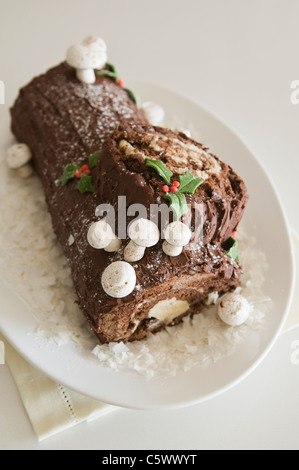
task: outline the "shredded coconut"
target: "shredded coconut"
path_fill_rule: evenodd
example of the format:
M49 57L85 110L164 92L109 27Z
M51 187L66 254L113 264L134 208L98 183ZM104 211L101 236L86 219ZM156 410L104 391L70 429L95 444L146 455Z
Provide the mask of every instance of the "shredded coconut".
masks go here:
M271 305L270 300L263 293L262 288L267 270L267 264L264 253L255 248L255 240L240 229L238 235L240 254L244 271L241 286L235 290L245 296L252 306L252 310L248 321L240 327L229 327L220 320L217 313L217 294L211 295L209 299L209 305L203 309L201 313L190 317L185 317L182 323L174 327L168 327L164 330L155 334L149 334L145 340L125 344L121 343L125 349L120 349L120 345L116 343L97 345L92 351L102 364L116 370L132 370L150 378L157 374L168 375L173 375L182 370L186 371L195 366L207 367L222 358L233 354L237 348L247 337L251 331L263 329L266 315Z
M271 305L270 300L263 293L262 288L267 269L265 255L255 247L255 240L243 230L239 230L238 235L240 254L244 272L241 287L236 290L242 293L252 305L252 309L249 320L240 327L234 328L226 326L217 316L217 293L210 296L207 305L201 313L184 319L178 326L168 328L156 334L149 334L144 340L130 343L113 343L101 345L90 330L82 313L75 302L76 298L70 271L65 257L53 231L50 216L47 209L43 189L38 178L33 176L27 180L19 179L13 171L6 169L2 164L1 185L2 198L0 245L2 272L6 274L6 281L12 288L30 307L38 321L38 328L34 334L48 342L55 342L58 346L72 342L78 346L78 353L90 354L91 361L96 357L101 365L116 370L129 370L150 378L157 374L173 375L182 370L187 370L198 365L205 367L235 352L237 348L253 330L259 330L263 328L266 315ZM73 243L74 236L71 234L69 242Z

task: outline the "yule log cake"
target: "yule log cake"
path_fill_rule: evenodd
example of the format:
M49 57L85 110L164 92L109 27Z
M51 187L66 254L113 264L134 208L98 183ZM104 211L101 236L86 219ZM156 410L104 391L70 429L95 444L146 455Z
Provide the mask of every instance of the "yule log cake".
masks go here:
M20 143L11 150L8 161L11 167L25 166L31 155L33 165L43 185L55 232L70 265L79 304L90 326L101 342L138 340L169 325L177 324L183 316L199 312L202 304L211 293L223 294L240 285L241 272L235 239L235 231L242 217L248 197L244 182L232 169L200 144L182 134L158 127L152 127L136 105L133 93L125 88L114 67L107 63L104 42L96 38L88 38L81 45L68 51L67 61L50 70L23 88L11 110L13 132Z

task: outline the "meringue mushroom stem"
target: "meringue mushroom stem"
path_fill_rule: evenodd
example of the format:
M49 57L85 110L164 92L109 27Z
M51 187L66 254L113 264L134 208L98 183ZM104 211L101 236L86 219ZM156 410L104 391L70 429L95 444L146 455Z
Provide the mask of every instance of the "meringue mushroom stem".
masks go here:
M77 78L82 82L87 84L91 84L95 83L96 79L96 77L94 69L90 68L92 69L78 69L76 70Z
M182 252L182 247L173 246L165 240L162 247L163 250L166 255L176 257L174 256L179 256Z
M108 246L104 247L104 250L107 252L114 252L119 251L119 250L121 247L121 241L115 234L114 237L111 241Z
M133 240L131 240L124 250L124 257L125 261L130 262L136 262L142 259L144 255L145 251L145 247L137 245Z

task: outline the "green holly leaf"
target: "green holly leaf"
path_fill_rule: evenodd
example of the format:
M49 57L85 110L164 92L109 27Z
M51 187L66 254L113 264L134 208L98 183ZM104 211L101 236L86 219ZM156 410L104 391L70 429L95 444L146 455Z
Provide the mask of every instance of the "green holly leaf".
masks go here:
M68 182L70 180L74 178L77 171L80 170L80 167L74 163L69 163L65 168L63 174L60 178L59 180L62 185L66 185Z
M145 160L146 166L153 168L164 180L169 186L171 183L171 178L174 174L164 165L162 161L158 160L155 160L147 158Z
M119 77L118 76L117 72L111 70L101 69L103 70L99 70L95 73L99 76L105 76L111 78L115 80Z
M93 153L93 154L88 157L89 164L89 168L92 169L97 165L101 152L100 150Z
M237 241L232 237L231 236L229 240L231 244L230 250L226 251L226 253L231 259L236 260L240 263L240 258L239 254Z
M129 96L129 97L133 102L136 106L137 104L137 100L135 94L132 92L133 91L127 88L124 88L124 92L125 90Z
M185 195L177 192L177 193L170 192L170 193L165 194L164 198L170 201L170 206L175 215L177 221L178 220L184 215L184 214L188 212L188 208L186 200Z
M180 193L187 193L193 195L198 186L200 186L203 182L203 180L199 177L187 171L184 175L180 175L179 178L180 185L178 191Z
M80 192L82 194L86 193L87 192L93 192L94 190L94 188L92 180L92 176L88 175L85 173L83 173L76 187Z
M105 65L105 67L109 69L111 71L115 73L117 73L116 71L116 67L112 64L107 62Z

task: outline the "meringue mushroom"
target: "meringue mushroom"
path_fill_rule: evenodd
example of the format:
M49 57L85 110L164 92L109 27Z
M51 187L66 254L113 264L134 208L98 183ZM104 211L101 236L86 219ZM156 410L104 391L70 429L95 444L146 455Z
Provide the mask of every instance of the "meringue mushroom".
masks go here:
M121 244L121 242L115 234L114 234L112 229L108 223L102 220L94 223L90 225L87 235L88 242L93 248L98 249L105 249L105 251L110 252L119 251Z
M166 227L165 236L165 240L162 247L165 254L169 256L177 256L182 253L182 248L187 245L190 241L192 235L191 231L187 225L179 221L174 221Z
M160 238L160 233L158 228L156 224L150 220L142 218L133 222L130 226L128 232L129 237L130 241L124 251L124 258L126 261L133 262L139 261L144 255L146 248L153 246L157 244Z
M235 293L228 293L223 296L219 301L218 308L218 314L221 320L225 323L230 326L239 326L245 323L248 319L251 310L251 306L245 297L239 294Z
M96 80L94 69L101 69L107 61L107 48L105 42L101 39L96 37L90 36L83 41L82 44L74 45L68 49L66 59L68 64L76 69L77 73L77 77L82 83L93 84Z
M107 48L106 44L103 39L100 38L95 36L89 36L83 40L82 43L84 46L88 46L91 50L101 50L105 52L107 52Z
M136 285L136 274L134 269L129 263L122 261L117 261L112 263L104 270L101 281L103 289L109 297L118 298L122 298L128 296L134 289Z
M19 143L12 146L8 149L7 154L6 160L9 167L9 168L13 169L17 169L22 167L28 163L31 159L32 158L32 154L30 149L26 144L22 143Z
M159 124L163 121L165 114L165 113L162 107L155 103L151 102L144 102L141 107L142 110L144 115L151 125L155 126Z

